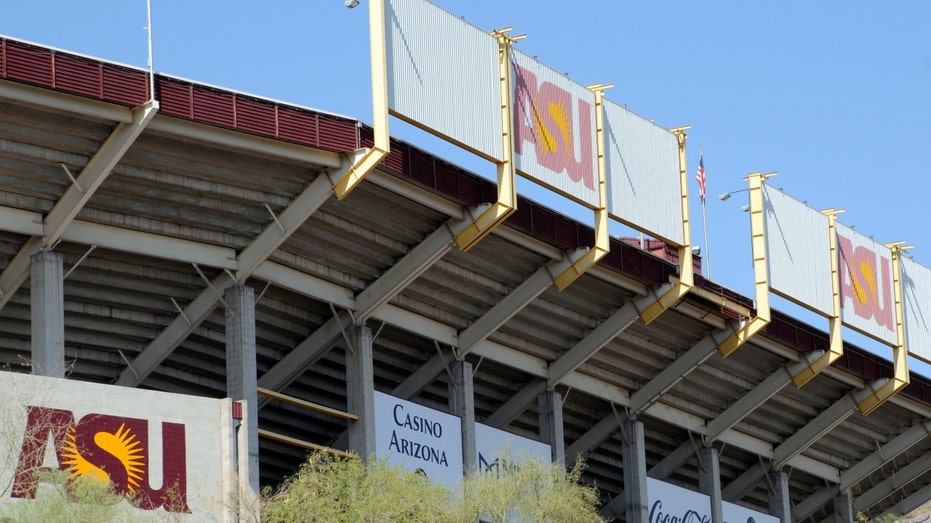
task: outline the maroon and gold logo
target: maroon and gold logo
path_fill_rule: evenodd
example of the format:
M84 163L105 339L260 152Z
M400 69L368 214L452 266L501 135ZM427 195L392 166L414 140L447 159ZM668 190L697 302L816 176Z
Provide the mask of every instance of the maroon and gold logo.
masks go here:
M35 406L26 406L27 421L12 492L12 497L35 498L41 472L49 468L42 465L50 444L54 449L59 469L69 472L72 477L86 477L112 483L114 491L125 495L134 506L147 510L163 507L168 511L190 513L187 503L185 438L184 424L161 422L162 460L159 488L152 488L151 459L149 440L149 422L144 419L122 417L102 414L89 414L76 421L71 411Z

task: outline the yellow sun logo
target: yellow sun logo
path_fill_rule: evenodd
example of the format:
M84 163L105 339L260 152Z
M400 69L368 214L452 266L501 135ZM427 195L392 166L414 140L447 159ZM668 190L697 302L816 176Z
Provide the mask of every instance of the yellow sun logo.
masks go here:
M127 477L127 497L135 492L140 485L145 466L145 459L141 445L136 436L122 423L115 434L101 431L94 435L95 444L100 448L118 459L123 466ZM74 476L84 476L108 482L111 478L107 472L88 461L82 454L77 445L74 425L69 430L62 447L62 454L65 459L60 463Z
M853 284L857 299L860 303L867 303L869 297L877 295L877 279L871 266L864 262L860 262L859 267L859 271L865 281L866 286L856 277L852 278Z
M542 116L537 108L537 104L533 103L533 132L536 144L543 151L544 155L554 154L558 151L559 146L552 130L547 127ZM558 102L546 102L546 110L549 116L555 124L565 144L570 144L572 139L572 128L568 112L561 100ZM569 148L566 148L565 154L568 160L570 153Z

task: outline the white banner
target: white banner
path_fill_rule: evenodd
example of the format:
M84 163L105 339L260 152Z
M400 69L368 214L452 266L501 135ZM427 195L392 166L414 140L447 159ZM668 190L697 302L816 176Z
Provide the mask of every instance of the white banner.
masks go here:
M649 523L711 523L711 509L710 498L706 495L652 478L647 477L647 488L649 508Z
M5 372L0 372L0 390L4 390L4 401L0 409L0 483L9 487L0 503L29 503L44 484L39 480L44 470L64 470L75 476L107 477L113 483L115 492L127 494L136 510L143 514L170 513L170 517L179 521L230 521L229 504L233 488L232 404L230 400L221 400Z
M931 364L931 269L919 264L911 259L902 257L902 278L906 336L908 353Z
M771 289L796 302L804 305L827 316L833 316L832 279L830 253L830 234L828 217L803 203L768 185L763 184L764 214L770 283Z
M518 50L512 48L513 82L515 167L522 174L579 202L593 208L599 208L596 141L595 101L593 92Z
M841 296L842 319L843 323L863 333L893 346L897 345L895 326L895 310L893 298L891 253L888 247L838 222L837 231L839 254L839 276Z
M768 514L750 509L727 501L722 501L722 514L724 523L779 523L779 518Z
M604 104L608 206L609 215L615 219L678 246L683 246L684 235L677 137L673 133L611 101L605 99Z
M427 477L451 487L456 486L462 478L463 472L461 421L458 417L375 391L376 454L380 457L386 457L390 462L399 464L409 470L423 471Z
M485 425L476 423L475 429L478 470L487 471L495 471L500 467L506 467L508 463L502 463L503 456L512 461L530 458L539 460L543 463L549 463L551 459L551 453L549 445L499 429Z

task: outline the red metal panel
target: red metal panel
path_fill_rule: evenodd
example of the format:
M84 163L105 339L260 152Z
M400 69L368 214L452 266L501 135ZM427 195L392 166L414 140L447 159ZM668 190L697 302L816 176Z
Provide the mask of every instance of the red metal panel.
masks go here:
M359 131L352 121L322 114L318 116L319 124L319 147L347 153L352 152L359 148Z
M10 41L7 45L6 57L7 63L7 74L8 78L41 85L52 88L52 54L50 50L18 42Z
M275 104L265 101L257 100L240 96L235 97L236 121L236 127L242 130L267 136L274 137L278 135L277 128Z
M193 117L193 88L191 84L175 81L160 77L156 77L156 85L161 113L192 119Z
M319 143L319 129L317 123L316 115L290 107L278 106L278 136L283 139L298 143L315 146Z
M0 76L7 77L7 40L0 38Z
M199 121L212 124L229 127L234 127L235 122L232 107L232 101L233 97L232 93L195 85L193 89L193 118Z
M103 80L101 66L99 62L79 57L58 53L55 57L55 69L54 73L55 87L64 90L77 94L98 98L103 98Z
M398 174L405 174L405 165L406 165L409 146L402 142L392 141L389 154L382 161L383 167ZM432 188L432 173L417 173L422 179L417 180Z
M143 104L149 99L148 76L145 72L126 68L110 64L103 64L103 96L106 100L131 106L138 106Z

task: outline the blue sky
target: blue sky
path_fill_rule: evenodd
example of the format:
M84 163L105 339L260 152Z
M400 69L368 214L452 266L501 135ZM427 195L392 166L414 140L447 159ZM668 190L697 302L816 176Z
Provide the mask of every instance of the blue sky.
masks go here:
M711 257L712 279L750 296L753 284L747 215L740 210L745 195L719 202L717 194L747 187L742 178L752 171L779 172L770 183L815 208L844 208L839 220L882 242L904 240L916 247L910 253L920 263L931 267L931 209L926 171L931 140L931 3L918 0L883 2L825 0L816 2L659 2L528 0L435 0L437 4L486 30L512 25L515 34L528 34L518 47L583 84L614 83L607 97L666 127L690 125L688 152L693 242ZM155 69L165 73L371 121L366 0L355 10L344 8L342 0L279 0L263 3L234 0L152 0ZM0 20L0 34L132 65L147 66L146 0L33 0L4 6ZM392 120L392 133L491 177L493 167ZM710 245L705 245L701 207L694 178L701 143L708 179L707 224ZM518 186L531 197L583 220L591 215L526 182ZM890 358L889 349L875 349Z

